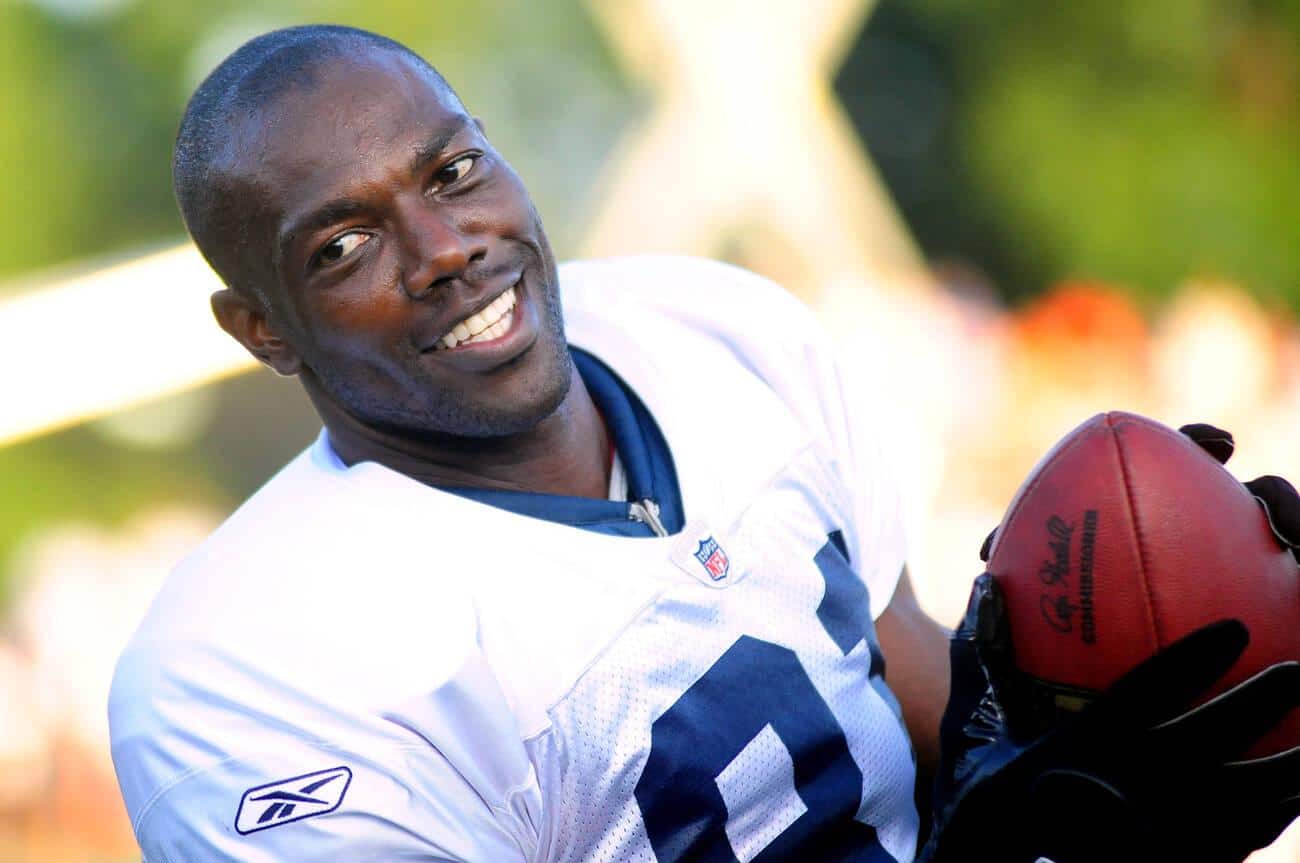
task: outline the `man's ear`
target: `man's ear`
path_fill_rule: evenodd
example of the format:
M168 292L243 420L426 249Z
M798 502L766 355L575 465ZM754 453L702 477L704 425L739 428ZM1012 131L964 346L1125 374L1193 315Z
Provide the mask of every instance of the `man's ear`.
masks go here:
M293 347L281 338L268 320L267 313L262 303L230 289L222 289L211 295L211 306L215 317L222 328L245 347L254 358L282 376L295 376L301 369L301 358Z

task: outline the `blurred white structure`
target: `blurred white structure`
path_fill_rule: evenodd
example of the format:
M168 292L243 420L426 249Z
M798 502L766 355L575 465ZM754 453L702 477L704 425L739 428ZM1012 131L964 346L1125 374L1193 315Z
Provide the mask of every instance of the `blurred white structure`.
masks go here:
M215 326L206 299L221 283L191 245L123 263L0 300L0 366L7 371L0 379L0 445L56 429L247 370L255 364L244 350Z
M833 94L831 79L875 0L814 0L755 3L744 0L594 0L588 5L604 25L629 71L651 91L655 102L650 120L632 134L606 170L607 189L585 247L588 254L661 253L716 255L733 236L744 244L747 232L777 243L787 259L780 274L788 286L810 297L831 280L848 277L916 275L924 269L920 256Z

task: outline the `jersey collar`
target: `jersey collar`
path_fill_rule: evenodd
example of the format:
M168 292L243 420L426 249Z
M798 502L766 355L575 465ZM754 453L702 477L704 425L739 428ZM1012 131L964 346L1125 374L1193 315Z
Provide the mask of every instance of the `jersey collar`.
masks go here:
M626 472L629 501L616 501L518 491L460 487L439 487L442 491L519 514L606 534L639 537L654 536L652 528L632 516L632 502L652 501L658 508L659 519L669 534L680 532L685 520L682 499L673 459L666 440L654 418L641 400L623 380L601 360L581 349L570 346L570 355L596 406L600 410ZM332 468L345 469L322 433L324 455Z

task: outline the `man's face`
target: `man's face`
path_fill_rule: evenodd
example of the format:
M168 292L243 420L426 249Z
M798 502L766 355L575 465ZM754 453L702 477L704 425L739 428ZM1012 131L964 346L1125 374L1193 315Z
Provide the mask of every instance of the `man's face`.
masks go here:
M527 431L555 410L568 392L570 367L563 336L554 259L527 190L455 98L428 71L394 53L375 51L358 57L323 62L312 85L292 89L263 111L242 137L238 166L240 183L256 190L253 254L269 252L273 263L272 320L324 397L370 428L406 435L497 436Z

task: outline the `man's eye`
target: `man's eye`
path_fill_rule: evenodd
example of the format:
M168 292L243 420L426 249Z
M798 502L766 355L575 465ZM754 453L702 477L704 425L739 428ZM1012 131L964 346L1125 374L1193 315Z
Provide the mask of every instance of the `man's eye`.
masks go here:
M321 249L317 256L318 265L328 265L337 262L350 254L371 237L367 234L356 232L349 232L330 241Z
M441 168L435 176L439 187L444 187L463 179L472 169L477 159L475 155L466 155L458 158Z

